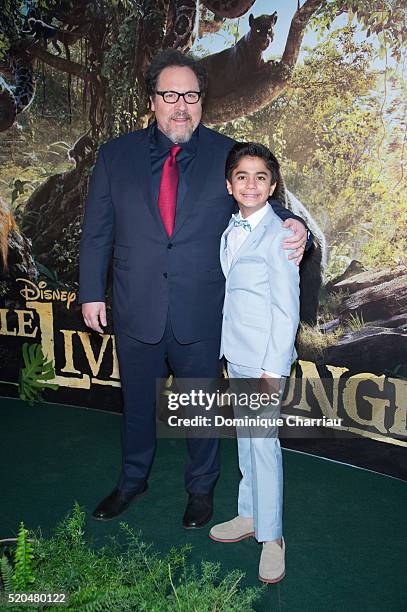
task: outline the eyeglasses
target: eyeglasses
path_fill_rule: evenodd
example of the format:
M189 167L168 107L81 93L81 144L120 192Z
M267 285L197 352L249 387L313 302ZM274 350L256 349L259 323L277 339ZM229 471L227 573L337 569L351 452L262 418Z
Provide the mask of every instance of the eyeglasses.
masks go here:
M174 104L178 102L181 95L187 104L196 104L200 100L201 96L201 92L194 91L190 91L183 93L178 92L174 91L156 91L155 94L162 96L163 101L169 104Z

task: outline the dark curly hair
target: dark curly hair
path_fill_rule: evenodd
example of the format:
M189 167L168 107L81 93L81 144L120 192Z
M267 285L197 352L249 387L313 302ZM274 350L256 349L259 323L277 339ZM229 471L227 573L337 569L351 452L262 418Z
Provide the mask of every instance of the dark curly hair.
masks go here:
M246 143L242 142L238 142L231 149L227 157L225 165L225 177L230 181L233 172L242 157L257 157L262 159L271 173L272 177L272 183L278 183L280 179L282 181L279 162L271 151L265 146L259 143L254 143L250 142Z
M175 66L190 68L195 74L197 78L202 98L204 97L207 89L207 74L203 65L191 55L186 55L179 51L174 49L168 49L161 52L154 57L146 72L145 78L148 97L153 97L156 91L157 84L160 74L165 68Z

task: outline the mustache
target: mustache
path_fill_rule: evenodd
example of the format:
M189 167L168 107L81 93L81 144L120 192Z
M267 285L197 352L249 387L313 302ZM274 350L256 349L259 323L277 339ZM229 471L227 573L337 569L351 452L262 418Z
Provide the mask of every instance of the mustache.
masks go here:
M173 119L184 119L191 120L191 115L190 117L189 113L183 112L177 112L173 114L172 114L170 118Z

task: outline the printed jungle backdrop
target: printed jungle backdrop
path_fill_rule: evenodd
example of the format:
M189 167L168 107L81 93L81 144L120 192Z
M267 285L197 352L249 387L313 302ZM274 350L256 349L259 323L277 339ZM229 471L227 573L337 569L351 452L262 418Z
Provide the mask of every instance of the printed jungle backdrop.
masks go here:
M90 176L99 143L125 132L148 125L150 117L142 73L157 50L169 47L195 53L207 67L210 85L204 113L204 123L238 139L261 141L270 147L281 161L286 183L285 204L305 217L315 236L315 248L302 266L302 324L298 339L297 381L303 379L297 410L309 416L313 412L343 417L345 430L400 445L405 444L407 389L407 213L404 152L406 148L405 83L405 9L399 0L256 0L3 0L1 7L0 58L0 337L1 394L120 411L119 374L111 327L103 337L86 331L76 300L81 219Z

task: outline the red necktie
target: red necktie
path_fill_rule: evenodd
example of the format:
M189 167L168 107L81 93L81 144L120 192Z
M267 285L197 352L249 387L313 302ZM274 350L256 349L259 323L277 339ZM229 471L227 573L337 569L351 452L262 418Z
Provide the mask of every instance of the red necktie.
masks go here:
M161 177L159 194L158 199L158 205L163 223L169 237L171 236L174 228L176 205L177 193L179 177L179 172L176 160L176 156L181 150L181 146L175 145L170 148L170 153L164 164Z

